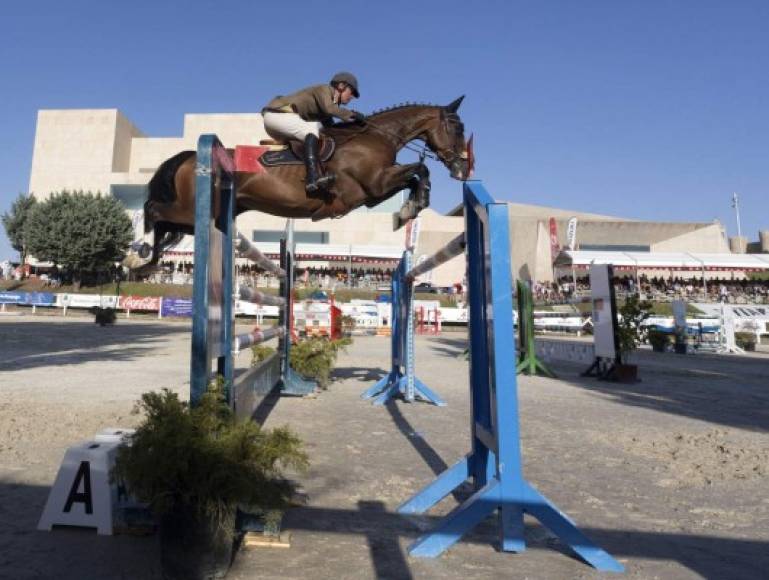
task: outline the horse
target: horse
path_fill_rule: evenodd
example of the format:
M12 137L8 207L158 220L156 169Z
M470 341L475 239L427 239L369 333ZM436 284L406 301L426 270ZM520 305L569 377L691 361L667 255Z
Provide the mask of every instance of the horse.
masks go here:
M307 197L304 187L305 170L303 164L269 166L259 173L235 172L235 215L252 209L280 217L321 219L340 217L361 206L373 207L406 188L410 196L394 216L394 230L429 206L430 179L423 155L418 163L396 164L396 153L412 141L419 140L447 167L453 179L465 180L471 177L473 168L472 137L465 141L463 124L457 112L464 95L447 105L404 104L377 111L368 116L365 123L343 123L324 128L321 136L332 138L336 146L333 155L325 164L325 170L337 175L329 196L324 199ZM153 245L140 244L138 255L149 260L133 268L138 274L154 269L163 250L181 240L184 234L194 234L196 151L183 151L163 162L149 182L149 194L144 206L145 233L153 232Z

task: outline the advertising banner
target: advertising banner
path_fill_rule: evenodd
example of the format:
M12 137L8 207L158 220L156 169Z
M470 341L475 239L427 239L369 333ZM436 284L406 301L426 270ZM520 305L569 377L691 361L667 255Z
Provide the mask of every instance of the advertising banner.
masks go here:
M109 308L117 308L118 296L103 296L96 294L56 294L56 306L62 307L79 308L90 308L94 307Z
M13 304L22 304L26 293L22 292L0 292L0 303Z
M592 304L592 320L594 328L594 334L595 356L612 359L616 359L616 352L614 336L614 329L616 321L612 319L611 296L611 281L608 265L594 265L590 266L589 274Z
M554 262L558 255L560 249L558 241L557 230L557 224L555 218L551 217L549 220L549 230L551 253L551 260Z
M406 226L406 233L405 246L407 250L415 250L418 243L421 219L418 217L409 221Z
M160 310L161 304L161 297L130 296L120 296L119 308L130 311L152 311L156 312Z
M192 298L167 298L162 298L161 305L161 317L192 317Z
M576 237L577 225L578 221L577 217L573 217L569 219L567 227L567 241L569 249L573 251L576 246Z
M674 321L674 325L676 334L685 335L687 330L686 311L686 305L684 301L676 299L678 300L673 300L671 305Z
M0 303L25 305L46 306L53 306L56 302L56 295L51 293L37 292L0 292Z

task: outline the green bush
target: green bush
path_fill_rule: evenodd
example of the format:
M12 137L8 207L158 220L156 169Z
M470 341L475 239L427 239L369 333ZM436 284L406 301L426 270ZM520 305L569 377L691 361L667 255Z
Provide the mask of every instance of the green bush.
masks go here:
M737 346L745 350L755 350L755 346L757 341L755 333L749 332L735 332L735 342Z
M650 344L655 351L664 351L668 345L672 342L670 335L656 329L651 329L648 334L648 339Z
M330 375L333 368L339 351L353 342L348 338L331 341L324 338L311 338L303 340L292 346L290 354L290 364L293 369L306 378L316 379L320 388L326 389L330 381Z
M263 361L276 352L274 348L261 344L251 345L252 358L251 365L252 367L256 366Z
M636 294L628 297L618 310L621 317L617 324L617 332L619 340L619 346L623 359L635 351L640 344L642 336L641 327L641 323L649 317L649 311L651 307L651 303L646 301L641 301Z
M293 485L283 478L282 468L289 467L303 469L309 464L299 439L287 426L264 431L254 422L237 422L225 399L221 382L211 384L198 406L192 408L169 390L144 393L137 405L135 413L144 413L144 419L131 439L131 443L119 449L112 477L125 483L129 491L139 500L148 504L155 515L159 517L177 510L190 509L224 527L236 507L243 506L250 511L282 509L287 505L294 491Z

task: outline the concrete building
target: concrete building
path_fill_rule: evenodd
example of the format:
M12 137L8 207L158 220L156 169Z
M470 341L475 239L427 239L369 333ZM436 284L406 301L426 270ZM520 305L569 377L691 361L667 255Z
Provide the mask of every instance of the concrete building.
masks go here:
M181 137L149 137L116 109L79 110L41 110L38 114L29 191L41 199L63 189L108 193L120 199L133 218L138 239L142 232L142 206L147 194L146 185L160 163L180 151L195 148L200 133L216 133L225 145L254 144L267 137L260 114L186 114ZM553 252L551 237L561 249L568 246L567 233L569 220L576 218L576 248L584 250L666 252L729 253L729 246L720 223L668 223L635 221L618 217L509 202L512 234L511 244L515 275L538 281L553 280ZM305 251L305 261L343 265L351 262L394 265L404 245L404 231L392 231L391 214L403 201L398 196L372 209L362 208L341 219L320 221L298 220L296 227L300 255L303 245L319 258L313 261ZM422 214L420 240L416 256L432 253L464 229L461 206L444 216L427 209ZM258 243L271 244L277 240L285 225L285 219L249 211L238 218L238 228ZM449 285L463 280L465 259L459 257L433 271L427 278L439 285ZM177 259L191 259L191 240L186 240L169 255Z

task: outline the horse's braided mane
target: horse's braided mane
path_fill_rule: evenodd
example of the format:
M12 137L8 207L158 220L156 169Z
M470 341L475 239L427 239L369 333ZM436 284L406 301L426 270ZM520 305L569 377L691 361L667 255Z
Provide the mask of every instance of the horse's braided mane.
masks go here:
M434 104L430 103L426 103L406 102L373 111L370 115L371 116L379 115L380 114L399 110L407 108L420 107L439 107L439 105Z
M335 139L338 145L361 133L367 131L366 127L354 122L347 123L339 123L324 129L324 131ZM423 103L407 102L376 110L371 113L369 117L374 117L382 114L411 108L428 107L439 107L441 106L429 103Z

